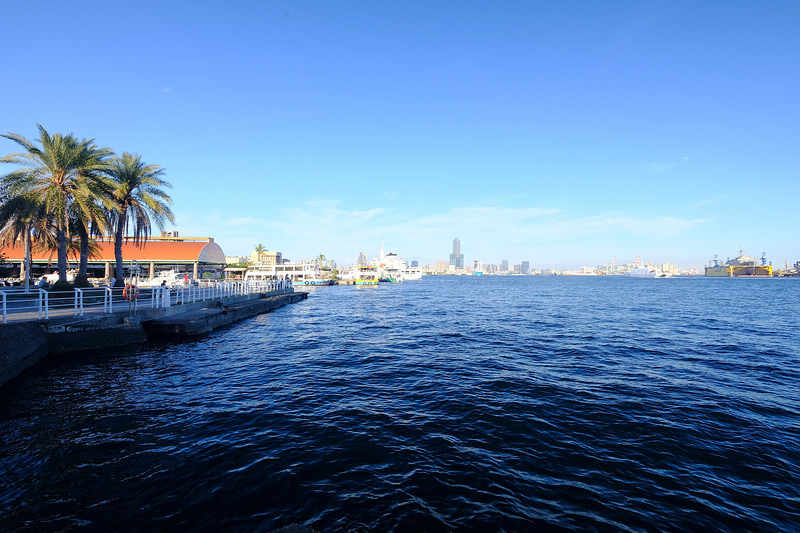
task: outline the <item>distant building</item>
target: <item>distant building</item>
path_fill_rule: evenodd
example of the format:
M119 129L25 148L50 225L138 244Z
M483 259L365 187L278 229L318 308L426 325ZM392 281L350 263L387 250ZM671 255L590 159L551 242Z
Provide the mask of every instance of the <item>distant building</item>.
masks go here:
M677 268L675 265L668 263L670 262L666 262L661 264L661 269L663 272L667 272L673 275L677 275Z
M411 263L411 267L416 268L420 267L419 266L419 264L417 260L412 260Z
M460 239L456 238L453 241L453 252L450 256L449 264L457 270L461 270L465 268L464 261L464 256L460 250Z
M438 260L436 265L436 269L435 270L437 274L444 274L448 272L448 269L449 265L446 261L440 260Z
M260 263L263 265L274 265L283 264L282 252L270 251L265 251L260 254L254 251L251 255L250 262L256 263Z
M509 264L508 260L501 260L500 267L499 271L500 270L502 272L507 272L509 269Z
M250 258L246 256L225 256L225 260L227 265L236 264L246 264Z
M530 274L530 270L529 261L522 261L521 266L521 273L526 275Z
M357 266L368 266L369 262L367 256L365 252L360 252L358 258L357 262Z

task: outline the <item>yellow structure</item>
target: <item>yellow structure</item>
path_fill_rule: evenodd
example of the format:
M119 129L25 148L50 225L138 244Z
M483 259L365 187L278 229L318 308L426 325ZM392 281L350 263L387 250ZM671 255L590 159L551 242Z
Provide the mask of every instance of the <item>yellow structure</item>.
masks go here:
M717 259L714 260L714 265L705 268L705 275L711 277L771 277L773 274L773 268L771 263L767 265L766 258L762 255L761 264L757 264L758 261L754 258L748 256L741 250L736 258L728 260L724 265L720 265Z
M712 277L741 277L745 276L766 277L771 277L773 274L772 269L772 265L726 265L728 266L708 267L705 268L705 275Z

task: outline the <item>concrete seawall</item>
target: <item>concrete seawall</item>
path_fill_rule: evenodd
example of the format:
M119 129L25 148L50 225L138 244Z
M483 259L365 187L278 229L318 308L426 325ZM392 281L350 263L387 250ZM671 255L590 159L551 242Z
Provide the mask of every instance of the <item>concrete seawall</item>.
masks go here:
M285 305L307 298L307 293L291 293L285 295L265 297L237 304L209 307L176 315L144 322L143 326L147 331L150 338L194 336L207 333L217 328L236 322L255 315L262 314Z
M38 322L24 322L15 324L8 324L0 326L0 386L9 380L18 375L25 369L43 359L48 354L48 342L47 335Z
M126 312L84 318L78 317L65 317L0 325L0 386L48 355L95 349L110 348L164 338L180 338L205 334L215 329L307 298L307 293L284 291L267 295L255 295L234 297L156 309L140 309L133 318Z

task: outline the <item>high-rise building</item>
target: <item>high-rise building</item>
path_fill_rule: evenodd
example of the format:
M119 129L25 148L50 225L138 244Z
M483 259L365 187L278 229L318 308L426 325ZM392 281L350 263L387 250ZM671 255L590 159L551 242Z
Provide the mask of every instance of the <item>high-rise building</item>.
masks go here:
M360 252L358 257L357 264L359 266L367 266L368 262L366 254L364 252Z
M529 261L522 261L521 264L521 273L526 275L531 273L530 272Z
M509 265L508 260L501 260L500 270L501 272L505 272L509 270Z
M454 266L456 270L464 269L464 255L460 251L460 240L456 237L453 241L453 252L450 256L450 260L449 264Z
M418 261L416 260L412 260L411 263L411 267L416 268L419 266Z

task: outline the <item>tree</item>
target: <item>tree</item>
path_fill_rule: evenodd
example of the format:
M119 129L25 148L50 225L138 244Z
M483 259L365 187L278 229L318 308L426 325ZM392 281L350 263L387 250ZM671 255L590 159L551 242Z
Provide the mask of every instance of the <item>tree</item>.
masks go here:
M95 241L89 238L86 228L86 221L80 219L72 212L69 222L69 233L79 235L79 239L71 238L67 240L67 250L68 268L71 268L71 259L78 263L78 273L75 277L75 286L88 286L86 275L89 257L96 259L100 257L99 249ZM52 262L52 258L57 252L57 241L55 237L55 223L51 217L45 217L40 223L39 239L33 250L44 252L48 254L48 268ZM79 277L82 272L84 277L84 284L80 283Z
M262 244L260 243L254 247L254 251L256 252L258 258L258 262L262 262L263 260L263 254L269 250Z
M20 277L24 280L26 291L28 291L30 280L32 240L35 233L41 235L46 233L47 218L42 204L38 202L32 195L21 194L7 199L0 207L0 244L11 247L15 247L18 240L22 239L24 251L24 266L20 270Z
M163 189L172 186L162 178L166 170L157 165L149 165L142 161L141 156L125 152L121 157L112 158L109 174L113 181L113 188L109 191L110 201L110 222L114 232L115 268L116 284L122 284L124 280L122 248L123 239L132 238L135 244L149 237L153 221L162 230L166 219L174 224L174 216L170 208L172 200ZM132 235L128 236L128 230L132 230Z
M30 193L35 200L43 205L45 213L55 220L59 282L66 284L67 268L67 241L69 237L69 215L72 210L86 214L89 205L103 194L103 182L99 174L109 169L106 159L114 154L110 149L97 147L92 140L78 140L72 135L55 134L51 135L39 124L39 146L19 135L11 133L1 136L11 140L23 147L25 151L5 156L0 162L23 166L3 177L7 192L11 197Z
M92 240L92 237L98 237L103 235L108 228L108 223L102 206L98 203L93 203L83 213L75 212L71 222L79 238L79 261L78 272L75 278L75 286L89 286L87 273L88 267L88 260L91 256L98 257L96 242ZM103 197L100 202L108 203L108 197Z
M318 265L318 266L322 267L327 265L327 259L324 254L319 254L315 259L315 260Z

